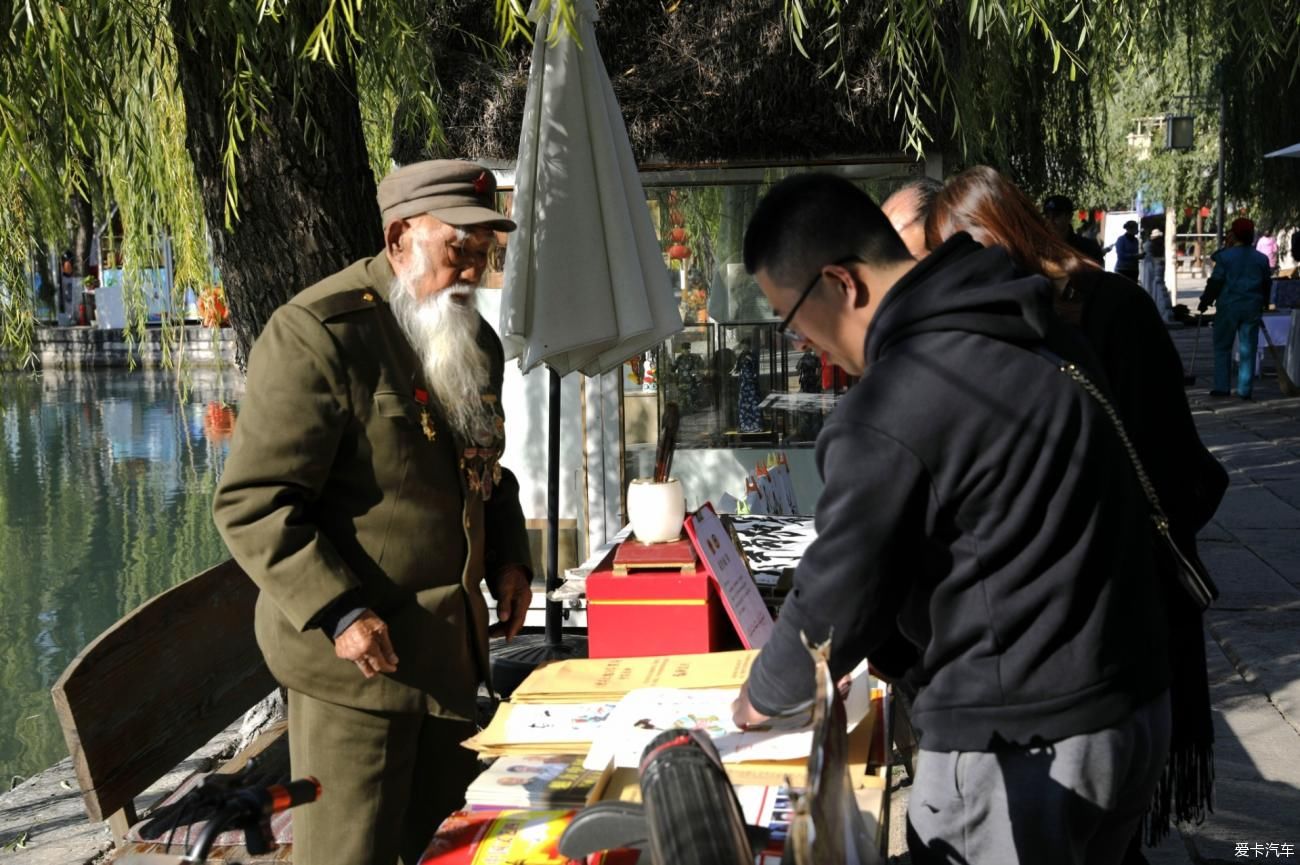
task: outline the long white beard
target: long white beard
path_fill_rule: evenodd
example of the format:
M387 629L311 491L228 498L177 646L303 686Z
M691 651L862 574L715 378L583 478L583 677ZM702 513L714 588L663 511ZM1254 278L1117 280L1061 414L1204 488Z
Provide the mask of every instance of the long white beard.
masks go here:
M399 325L421 360L427 383L444 417L462 439L473 444L488 445L496 435L495 413L480 397L489 385L489 356L476 344L480 320L474 301L476 286L459 283L422 301L416 298L413 288L429 265L420 243L415 243L414 273L395 278L390 291L390 306ZM463 304L452 299L456 296L467 298Z

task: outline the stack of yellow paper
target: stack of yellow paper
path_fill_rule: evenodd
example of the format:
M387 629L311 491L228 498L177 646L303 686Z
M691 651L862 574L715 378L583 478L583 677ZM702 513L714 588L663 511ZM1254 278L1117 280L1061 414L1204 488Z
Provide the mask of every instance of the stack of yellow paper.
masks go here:
M537 668L516 689L511 698L514 703L569 703L616 702L632 690L653 687L696 688L739 688L746 680L758 650L744 650L706 654L678 655L638 658L576 659L553 662Z
M739 688L746 678L757 651L735 651L722 653L615 659L577 659L554 662L537 668L515 689L510 703L502 703L488 727L463 744L486 756L541 754L587 755L598 727L628 691L648 687L701 688Z
M590 703L521 704L505 703L500 705L490 724L463 745L486 756L538 754L587 755L596 729L608 716L617 702L594 702Z

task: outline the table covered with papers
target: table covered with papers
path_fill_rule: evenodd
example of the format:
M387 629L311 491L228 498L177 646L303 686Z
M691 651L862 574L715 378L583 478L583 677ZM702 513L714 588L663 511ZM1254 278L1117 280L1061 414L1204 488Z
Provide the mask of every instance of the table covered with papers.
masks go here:
M598 801L640 801L637 766L646 744L662 731L675 728L706 729L717 748L748 823L769 829L768 847L755 861L779 863L791 813L791 790L797 796L807 779L808 755L813 746L811 730L739 730L730 721L730 707L757 653L756 649L705 654L635 658L566 660L543 665L531 674L500 707L489 725L465 745L496 761L468 788L466 807L445 823L424 861L426 865L495 861L565 863L554 844L576 810ZM848 717L850 775L872 831L878 831L882 775L868 770L879 711L865 664L854 674L845 704ZM617 851L589 860L589 865L622 865L638 861L635 851Z
M747 513L719 515L708 505L687 516L681 541L640 546L627 528L566 575L565 584L549 596L565 604L567 627L586 625L590 658L555 661L538 667L498 706L489 723L465 744L490 764L467 790L465 807L443 823L421 865L492 862L567 863L558 841L579 811L596 803L641 802L639 767L652 741L670 731L704 731L716 753L715 767L735 791L744 822L767 832L755 862L780 863L791 823L811 776L810 765L824 765L828 717L841 717L822 709L820 726L736 728L730 710L790 588L794 569L816 535L811 515ZM841 696L847 732L837 765L851 795L848 808L863 815L859 828L878 843L884 792L881 684L869 675L864 661ZM648 853L619 849L587 857L585 865L651 865ZM820 692L841 702L830 682L825 650L813 648ZM780 501L775 480L766 489L772 501ZM808 758L816 750L823 762Z

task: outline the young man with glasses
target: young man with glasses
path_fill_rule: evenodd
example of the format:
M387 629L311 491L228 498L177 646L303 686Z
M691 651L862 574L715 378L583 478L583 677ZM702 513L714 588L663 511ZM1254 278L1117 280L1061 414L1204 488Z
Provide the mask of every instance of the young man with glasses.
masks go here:
M961 861L971 865L1055 862L1118 863L1152 796L1169 746L1164 607L1156 590L1147 507L1118 438L1099 405L1057 367L1060 357L1094 369L1088 349L1055 321L1048 281L1020 274L1002 249L986 249L960 233L917 263L871 198L844 179L811 173L784 180L760 204L745 235L744 261L790 335L825 351L859 380L842 399L818 437L817 460L825 485L816 510L818 536L799 565L793 591L733 710L739 725L802 712L812 697L811 663L800 639L832 640L831 673L841 676L865 657L887 676L905 676L920 689L911 717L922 747L909 804L909 846L915 863Z

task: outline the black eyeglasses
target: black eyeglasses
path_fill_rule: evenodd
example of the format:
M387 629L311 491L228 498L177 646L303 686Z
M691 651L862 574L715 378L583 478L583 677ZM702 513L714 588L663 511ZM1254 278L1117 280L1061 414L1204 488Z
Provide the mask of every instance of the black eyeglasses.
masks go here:
M451 266L459 270L463 270L472 268L486 270L497 249L497 245L494 238L478 249L461 241L447 242L447 246Z
M851 255L836 260L829 265L822 266L803 290L797 300L783 319L776 328L777 333L795 341L803 341L803 337L796 331L791 328L792 322L799 309L823 277L825 266L841 266L850 262L861 261L857 255Z

